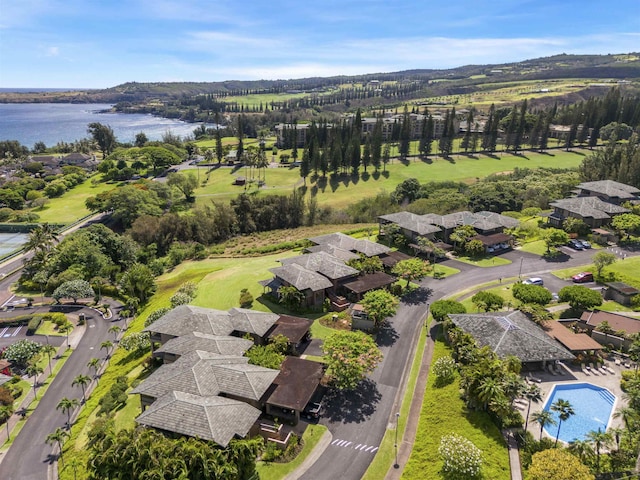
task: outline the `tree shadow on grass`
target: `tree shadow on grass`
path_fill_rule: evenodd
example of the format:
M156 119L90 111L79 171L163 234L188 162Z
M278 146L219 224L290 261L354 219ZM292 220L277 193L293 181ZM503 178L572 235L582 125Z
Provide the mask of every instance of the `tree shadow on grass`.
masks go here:
M360 423L367 419L376 411L376 407L382 396L377 387L376 383L369 379L363 379L354 390L342 390L332 389L328 391L324 398L325 405L324 412L324 417L333 422L352 423Z

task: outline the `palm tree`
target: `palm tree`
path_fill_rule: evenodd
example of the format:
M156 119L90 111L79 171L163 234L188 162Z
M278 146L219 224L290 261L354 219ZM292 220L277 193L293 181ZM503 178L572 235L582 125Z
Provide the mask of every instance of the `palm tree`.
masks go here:
M491 401L504 396L504 393L502 385L494 379L490 377L485 377L481 382L476 393L478 401L479 401L483 404L485 411L488 405Z
M37 385L37 376L43 373L43 368L36 364L31 364L27 367L26 372L28 376L33 378L34 383L33 384L34 393L34 397L37 398L37 391L36 393Z
M116 343L118 334L122 331L122 328L121 327L117 325L112 325L108 330L109 333L113 333L114 335L114 343L115 341Z
M613 439L611 435L605 431L603 433L599 427L598 431L591 431L587 433L586 437L589 442L595 444L596 458L596 467L597 473L600 473L600 451L601 447L606 447L610 445Z
M53 345L49 344L46 344L41 347L40 351L46 354L48 358L48 366L49 364L50 375L52 374L51 355L56 353L57 349Z
M24 246L25 251L42 252L48 252L57 240L57 237L55 231L51 225L47 223L40 225L31 231L28 239Z
M13 414L14 410L13 403L8 405L4 405L0 406L0 422L5 422L6 426L7 434L7 440L11 440L10 439L9 420Z
M83 403L86 403L85 390L86 385L90 384L91 379L89 376L81 374L77 375L72 382L72 386L74 386L78 385L82 388Z
M68 415L68 419L67 424L69 429L71 425L70 422L70 418L72 410L76 408L79 404L78 399L70 399L64 396L59 402L57 406L56 405L56 410L61 410Z
M540 426L540 436L539 440L542 440L543 429L547 426L556 425L557 423L552 414L552 413L546 410L542 410L531 414L531 420L538 423Z
M113 348L113 343L110 341L105 341L101 343L100 349L106 349L107 353L106 359L107 358L109 358L110 353L112 346Z
M531 404L532 401L537 402L542 401L541 391L537 385L533 385L533 384L528 386L523 395L527 399L528 403L524 430L526 431L528 426L529 417Z
M69 336L70 331L74 328L70 322L68 322L58 327L58 331L61 333L66 334L67 349L70 349Z
M551 410L559 414L559 421L558 426L557 433L554 446L557 446L559 436L562 423L575 414L572 406L569 401L563 399L559 399L551 405Z
M621 418L625 426L629 430L633 430L635 425L638 420L638 412L634 408L626 406L628 407L622 407L617 410L614 414L614 418Z
M68 437L68 433L64 430L62 428L58 427L55 431L47 435L46 439L46 443L49 444L57 443L60 452L59 456L62 464L62 452L63 452L62 448L62 444L64 440Z
M94 370L94 376L97 380L97 373L99 369L101 361L99 358L94 357L88 362L87 367L95 369Z
M586 462L592 459L594 455L593 449L588 441L580 440L575 440L569 443L568 450L579 458L581 462L586 464Z

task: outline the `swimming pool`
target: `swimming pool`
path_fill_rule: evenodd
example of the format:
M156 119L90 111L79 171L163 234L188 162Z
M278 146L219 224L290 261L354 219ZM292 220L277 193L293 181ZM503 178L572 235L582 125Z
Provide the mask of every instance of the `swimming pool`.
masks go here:
M567 420L562 422L559 439L568 443L575 440L585 440L587 432L600 430L605 431L610 423L611 418L616 400L615 396L607 389L588 383L573 383L569 384L555 384L545 403L544 410L551 412L555 420L559 423L559 414L550 409L553 403L560 399L569 401L575 413ZM546 432L554 439L557 433L557 425L545 427Z

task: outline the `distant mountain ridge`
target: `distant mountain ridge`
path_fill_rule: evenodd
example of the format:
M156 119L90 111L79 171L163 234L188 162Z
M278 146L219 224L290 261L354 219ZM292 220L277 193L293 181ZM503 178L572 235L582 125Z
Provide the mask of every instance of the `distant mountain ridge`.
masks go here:
M224 96L248 93L277 93L285 91L311 92L315 90L347 83L399 81L427 83L434 80L446 80L455 82L461 87L486 83L488 78L493 81L530 80L561 78L589 78L640 79L640 53L600 55L571 55L563 54L509 63L482 65L467 65L449 69L416 69L394 72L371 73L359 75L270 80L232 80L212 82L129 82L105 89L71 91L64 89L22 89L32 91L25 93L0 91L0 102L11 103L30 102L116 103L121 102L137 102L153 99L163 100L205 94Z

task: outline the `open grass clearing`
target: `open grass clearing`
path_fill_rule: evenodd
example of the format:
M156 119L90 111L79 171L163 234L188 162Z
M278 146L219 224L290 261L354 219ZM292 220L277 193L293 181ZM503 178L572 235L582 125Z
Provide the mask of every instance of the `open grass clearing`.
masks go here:
M398 184L409 178L415 178L422 182L451 180L472 183L493 173L513 171L516 167L523 168L551 167L556 168L576 168L582 161L584 152L577 150L567 152L558 150L543 154L525 151L521 157L510 154L497 154L494 158L481 155L476 158L460 155L448 160L437 157L429 158L428 162L416 159L403 163L396 159L388 165L385 172L374 173L370 167L368 174L361 173L359 177L349 175L320 177L315 180L311 175L307 180L306 195L315 196L321 205L329 205L339 208L349 205L356 199L374 195L380 192L392 192ZM244 187L232 185L235 176L246 176L245 167L239 169L221 168L213 170L210 174L206 186L198 188L195 193L197 203L208 202L212 200L228 200L244 192ZM302 185L299 168L267 168L265 187L260 189L260 193L290 193L295 185Z
M429 479L434 480L444 478L441 472L443 462L438 453L441 436L456 433L468 439L483 452L482 478L494 480L507 480L511 478L507 447L499 430L485 412L467 410L460 396L458 378L451 384L441 388L434 388L435 375L429 375L416 438L412 452L401 478L407 480ZM439 358L450 354L450 349L439 339L434 346L433 363Z
M301 439L304 443L302 451L298 454L296 458L290 462L286 463L264 462L257 462L256 469L261 480L280 480L284 478L290 473L294 471L306 458L313 450L327 429L327 428L321 425L308 425Z
M40 216L38 221L42 223L65 224L69 224L91 213L85 206L86 199L102 192L116 188L116 184L106 183L102 182L93 184L91 178L86 180L81 184L66 192L60 197L51 199L42 209L34 209L30 211Z
M437 264L433 264L433 270L427 275L431 277L438 276L441 278L445 278L455 274L460 273L460 270L455 268L444 265L440 265L436 263Z
M38 335L55 336L66 336L66 333L59 332L58 327L54 322L48 320L44 320L41 324L35 333Z
M529 242L522 244L523 245L516 250L518 250L538 255L542 256L546 253L547 249L545 242L542 240L534 240L536 241Z
M614 264L608 266L603 269L603 276L607 277L607 274L614 274L617 280L624 282L637 288L640 288L640 255L633 257L628 257L624 259L619 258ZM595 274L596 270L593 264L587 264L582 266L556 270L551 273L555 276L565 280L578 273L585 271L590 271Z
M482 289L485 291L496 294L503 298L505 306L509 305L514 306L519 303L512 295L512 288L513 284L502 284L502 285L488 289ZM479 312L478 308L474 305L471 299L474 295L470 295L463 300L459 300L465 307L469 313L475 312Z
M634 310L626 306L620 304L614 301L605 301L601 306L597 307L599 310L611 312L630 312L634 311Z
M473 265L477 267L482 267L487 268L496 266L507 265L512 263L510 260L497 256L478 258L466 256L460 256L453 258L456 260L465 263Z

